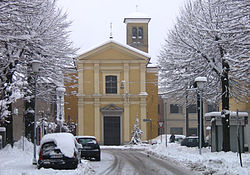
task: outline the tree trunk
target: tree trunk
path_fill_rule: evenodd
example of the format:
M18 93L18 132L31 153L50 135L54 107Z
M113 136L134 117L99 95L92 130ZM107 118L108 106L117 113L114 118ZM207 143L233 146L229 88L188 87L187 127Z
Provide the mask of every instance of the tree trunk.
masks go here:
M8 124L6 121L6 144L11 144L13 147L13 122L12 107L12 103L7 104L8 107L7 110L11 112L9 116L5 119L8 120ZM12 79L14 72L12 70L13 67L11 63L9 66L10 70L6 75L7 81L6 79L6 83L11 84L13 83ZM12 94L12 92L5 89L7 91L5 92L7 97L9 98Z
M221 78L222 86L222 113L225 112L226 112L225 117L222 117L223 136L222 151L228 152L229 150L230 152L230 126L229 115L226 111L230 110L229 109L229 82L228 78L229 66L227 62L226 63L224 59L222 59L222 63L223 73Z
M27 138L32 140L33 142L34 132L34 113L29 113L28 111L32 110L35 111L34 106L35 108L34 98L33 98L31 99L29 100L31 101L26 101L25 104L25 112L26 110L25 115L25 135ZM29 76L28 81L29 87L34 87L34 84L31 76ZM26 94L30 96L33 94Z

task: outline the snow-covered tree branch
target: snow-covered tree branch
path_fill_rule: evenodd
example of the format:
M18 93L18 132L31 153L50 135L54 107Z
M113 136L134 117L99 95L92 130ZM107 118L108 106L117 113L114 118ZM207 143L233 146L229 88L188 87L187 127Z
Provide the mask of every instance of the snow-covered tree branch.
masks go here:
M32 98L33 90L33 76L30 65L32 60L38 60L42 62L41 70L39 74L38 83L38 98L44 98L49 99L54 92L55 94L55 87L62 84L63 80L63 73L65 69L73 65L73 57L76 53L76 49L72 47L72 43L69 39L69 31L67 30L70 24L67 20L67 15L62 13L60 9L57 8L55 0L4 0L0 2L0 80L1 85L0 88L2 104L9 104L16 100L16 99L25 96L27 100ZM13 92L19 92L19 96L14 96ZM5 114L7 113L1 110L1 114ZM5 115L1 115L2 119Z
M201 76L205 76L208 80L204 94L206 98L214 101L218 101L222 95L223 80L225 79L227 72L229 85L225 90L234 98L239 101L245 101L245 97L249 96L250 73L249 72L250 63L249 54L249 10L250 0L198 0L194 1L190 1L186 4L177 20L175 26L168 34L159 56L158 62L160 67L160 85L165 93L181 98L185 94L185 90L192 86L196 77Z
M136 121L136 123L135 123L133 128L132 135L131 139L130 144L140 144L141 142L141 136L143 133L143 132L139 127L139 120L137 116Z

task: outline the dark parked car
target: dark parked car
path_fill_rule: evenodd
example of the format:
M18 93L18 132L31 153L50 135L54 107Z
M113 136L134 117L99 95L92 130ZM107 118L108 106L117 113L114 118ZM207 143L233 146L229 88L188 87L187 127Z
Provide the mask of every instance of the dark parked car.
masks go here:
M51 133L53 134L48 134L46 135L42 138L39 150L39 157L37 166L39 170L41 167L48 168L63 168L67 169L68 168L73 169L77 168L77 167L81 160L80 154L81 153L77 150L81 148L81 145L77 143L77 142L73 135L69 133Z
M199 145L199 141L197 136L190 136L185 138L184 138L181 143L181 146L193 147L197 147Z
M82 145L81 153L81 157L87 159L95 158L96 161L100 161L101 157L101 152L100 147L97 140L94 136L76 136L76 140Z

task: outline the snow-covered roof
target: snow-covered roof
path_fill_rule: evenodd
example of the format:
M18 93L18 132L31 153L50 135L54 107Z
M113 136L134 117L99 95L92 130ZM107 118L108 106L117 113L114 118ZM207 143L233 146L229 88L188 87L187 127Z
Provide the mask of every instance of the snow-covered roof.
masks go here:
M205 116L206 117L221 117L221 112L208 112L210 113L206 113ZM239 117L247 117L248 115L248 113L246 112L238 112ZM230 111L230 116L237 116L237 112L233 111Z
M135 22L140 23L140 22L143 23L147 23L149 22L151 18L147 15L143 13L139 12L132 12L134 13L130 13L127 17L124 18L124 23L131 23Z
M189 136L185 138L195 138L195 139L199 137L197 136Z
M150 63L146 66L149 67L158 67L158 65L154 63L148 62Z
M75 140L74 136L70 133L50 133L52 134L47 134L42 138L41 143L41 147L44 143L49 142L54 142L57 146L66 157L73 157L75 149Z
M140 94L138 95L143 96L147 96L149 94L146 92L140 92Z
M131 13L126 17L124 18L151 18L149 16L141 12L134 12L132 13Z
M137 49L128 45L124 44L121 43L112 39L108 40L103 43L102 43L90 48L90 49L85 50L79 57L82 57L80 56L89 52L105 45L111 43L113 43L125 48L134 52L142 55L148 58L151 58L150 54L147 53Z

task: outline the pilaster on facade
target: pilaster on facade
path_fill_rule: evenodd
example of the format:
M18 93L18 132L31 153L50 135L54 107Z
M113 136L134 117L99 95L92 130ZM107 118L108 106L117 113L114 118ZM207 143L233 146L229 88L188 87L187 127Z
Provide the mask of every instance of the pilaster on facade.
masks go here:
M99 73L100 67L99 69L99 64L94 64L94 92L95 94L99 94L100 93L99 90L99 81L100 83L99 78Z
M130 123L129 116L130 107L129 109L129 103L125 103L124 106L124 142L129 142L130 140L130 127L129 129L130 124L129 121Z
M101 138L100 130L101 126L100 121L100 102L99 98L95 98L94 103L94 110L95 126L95 135L98 140L102 139Z
M145 64L140 64L140 92L146 92L146 68Z
M77 126L78 135L84 135L84 104L82 99L80 99L82 100L78 99L78 128Z
M127 64L124 64L124 78L125 82L124 89L125 93L129 93L129 64L125 63Z
M83 64L79 64L78 67L78 78L79 76L78 82L79 84L78 88L78 92L79 94L83 94L84 93L83 88L83 84L84 86L83 81L83 75L84 71Z
M142 140L147 140L147 127L145 126L147 126L146 122L142 121L147 118L146 115L146 102L147 101L143 102L140 104L141 116L141 130L143 131Z

